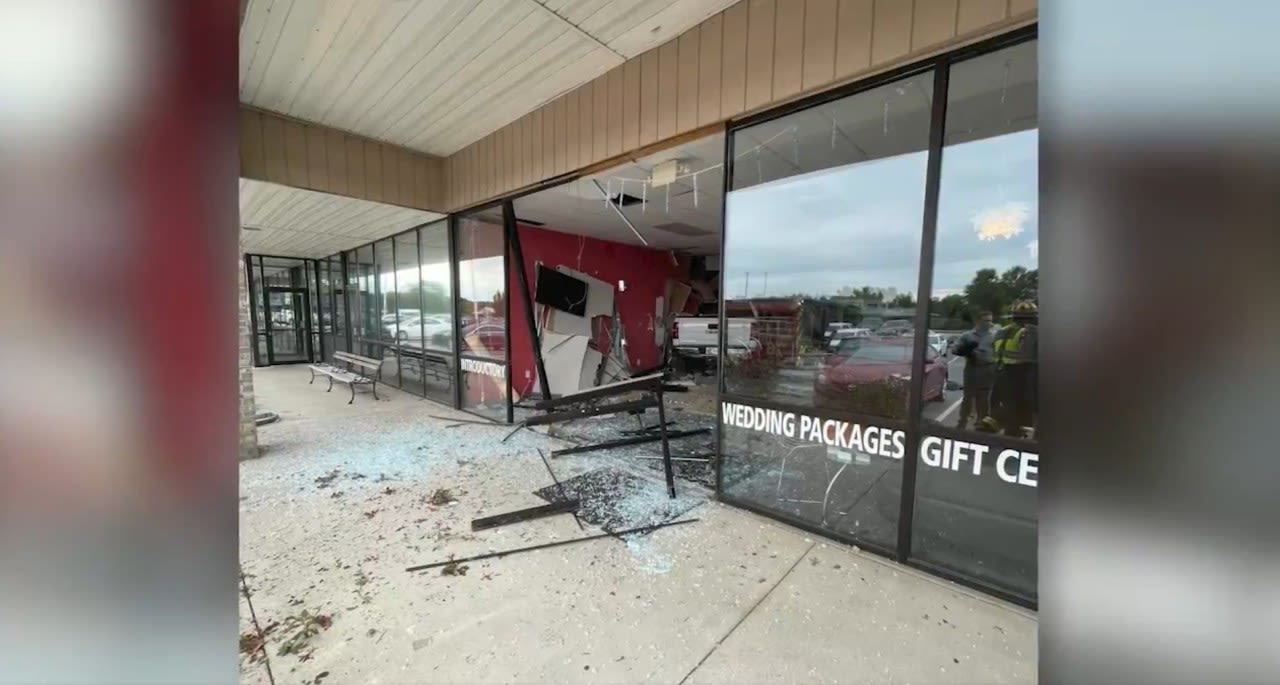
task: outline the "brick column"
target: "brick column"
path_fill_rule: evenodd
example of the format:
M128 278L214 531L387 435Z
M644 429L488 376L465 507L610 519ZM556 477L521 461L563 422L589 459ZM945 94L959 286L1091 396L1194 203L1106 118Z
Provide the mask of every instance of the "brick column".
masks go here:
M244 261L242 257L238 261L239 305L238 309L239 329L239 456L240 460L257 458L259 456L252 370L251 346L254 342L251 334L247 283Z

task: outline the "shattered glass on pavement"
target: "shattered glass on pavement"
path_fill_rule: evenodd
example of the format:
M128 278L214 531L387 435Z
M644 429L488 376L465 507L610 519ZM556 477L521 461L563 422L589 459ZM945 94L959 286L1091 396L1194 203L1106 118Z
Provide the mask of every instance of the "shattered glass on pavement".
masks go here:
M642 478L614 467L607 467L592 471L535 491L535 495L551 503L579 499L578 517L583 521L598 526L611 533L673 520L703 502L704 498L681 493L677 489L677 497L671 500L663 483Z
M634 415L618 414L577 420L552 426L550 435L580 445L599 443L640 435L641 423ZM669 440L671 456L675 458L705 458L713 456L715 445L715 417L674 410L667 413L669 431L681 431L709 429L708 433ZM661 473L663 469L662 459L653 459L662 455L661 442L652 442L585 454L607 454L621 458ZM698 462L675 460L673 466L677 478L711 489L715 487L714 461ZM644 427L657 426L657 411L650 410L641 415Z

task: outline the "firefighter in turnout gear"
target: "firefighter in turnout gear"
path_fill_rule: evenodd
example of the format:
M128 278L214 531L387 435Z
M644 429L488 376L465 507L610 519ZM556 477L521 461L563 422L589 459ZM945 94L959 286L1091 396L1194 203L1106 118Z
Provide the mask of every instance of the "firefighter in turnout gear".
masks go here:
M1012 323L1002 328L995 336L993 344L996 367L996 378L991 397L991 415L979 421L979 430L1003 433L1010 436L1025 437L1027 429L1034 429L1038 413L1038 311L1034 302L1022 301L1014 304L1010 311Z

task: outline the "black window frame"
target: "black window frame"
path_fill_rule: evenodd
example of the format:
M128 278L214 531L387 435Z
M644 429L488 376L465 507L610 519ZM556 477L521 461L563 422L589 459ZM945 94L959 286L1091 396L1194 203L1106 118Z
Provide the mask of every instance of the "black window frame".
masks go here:
M1038 609L1038 595L1027 595L912 555L912 537L920 443L926 435L970 441L975 437L972 432L937 424L926 424L922 416L925 359L929 336L920 334L913 339L912 370L906 419L899 420L864 414L785 403L725 391L724 363L717 364L715 493L718 500L789 524L815 534L854 544L905 564L1028 608ZM906 431L905 457L902 461L897 544L893 549L875 541L837 532L762 505L727 494L724 489L723 406L726 402L777 410L800 412L817 417L841 419ZM775 108L730 121L726 128L721 216L725 218L729 193L733 191L734 167L733 144L737 132L915 76L933 75L933 90L926 167L925 198L920 241L916 303L930 303L935 266L937 225L950 71L953 65L1038 39L1038 24L1033 24L953 51L903 66L857 82L790 102ZM1040 439L1029 440L994 434L982 435L982 441L994 450L1013 449L1039 451ZM917 306L913 327L918 331L928 331L929 306ZM719 307L720 351L726 350L726 307ZM724 257L729 228L726 222L721 231L720 255ZM719 292L725 293L725 268L720 271Z

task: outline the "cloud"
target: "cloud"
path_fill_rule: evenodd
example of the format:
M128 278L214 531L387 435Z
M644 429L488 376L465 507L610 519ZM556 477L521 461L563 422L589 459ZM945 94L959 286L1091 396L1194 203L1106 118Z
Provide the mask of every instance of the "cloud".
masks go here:
M981 241L992 241L998 239L1010 239L1022 233L1026 224L1032 213L1030 208L1026 203L1018 202L1012 202L1000 206L990 207L979 212L971 221L974 229Z

